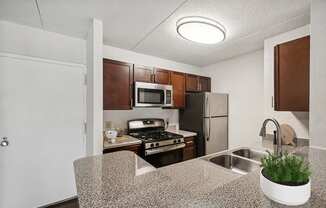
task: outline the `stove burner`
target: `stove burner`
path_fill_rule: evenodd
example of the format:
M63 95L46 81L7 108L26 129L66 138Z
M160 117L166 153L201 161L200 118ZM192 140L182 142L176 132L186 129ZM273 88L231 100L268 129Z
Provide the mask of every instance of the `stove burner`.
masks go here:
M183 137L180 135L179 135L165 131L143 131L145 132L130 133L129 135L137 138L142 140L146 142L158 141L165 140L181 138Z

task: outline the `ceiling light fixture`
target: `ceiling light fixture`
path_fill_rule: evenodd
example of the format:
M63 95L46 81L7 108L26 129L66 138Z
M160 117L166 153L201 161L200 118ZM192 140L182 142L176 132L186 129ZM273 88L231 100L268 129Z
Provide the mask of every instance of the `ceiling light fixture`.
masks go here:
M199 43L208 44L215 44L224 40L226 35L225 32L225 28L220 24L216 21L205 17L194 16L190 16L188 17L184 17L178 20L176 24L177 33L182 37L185 39Z

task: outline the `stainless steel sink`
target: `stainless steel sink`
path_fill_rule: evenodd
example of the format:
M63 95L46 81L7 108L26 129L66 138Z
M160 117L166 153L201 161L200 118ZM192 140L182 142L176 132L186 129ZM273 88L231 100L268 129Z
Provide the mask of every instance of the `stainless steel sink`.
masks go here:
M259 164L255 162L231 155L223 154L225 155L220 155L209 159L209 161L215 164L231 170L234 172L242 174L245 174L260 168Z
M267 153L263 152L256 151L248 148L243 148L245 149L240 149L232 152L232 154L243 157L254 160L260 162L263 157L267 155Z

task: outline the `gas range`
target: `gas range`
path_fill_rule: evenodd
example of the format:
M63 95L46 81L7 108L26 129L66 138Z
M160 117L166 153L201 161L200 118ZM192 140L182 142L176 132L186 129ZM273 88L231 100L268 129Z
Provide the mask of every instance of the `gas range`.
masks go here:
M156 147L161 147L163 146L177 144L185 142L183 136L169 132L162 130L153 130L151 131L147 131L133 132L129 133L129 135L139 139L144 143L145 149L148 149Z
M142 157L156 167L159 167L177 162L183 161L183 149L185 145L184 139L182 135L180 135L165 131L165 123L163 119L153 118L148 119L137 119L128 121L128 134L133 137L140 139L142 142Z

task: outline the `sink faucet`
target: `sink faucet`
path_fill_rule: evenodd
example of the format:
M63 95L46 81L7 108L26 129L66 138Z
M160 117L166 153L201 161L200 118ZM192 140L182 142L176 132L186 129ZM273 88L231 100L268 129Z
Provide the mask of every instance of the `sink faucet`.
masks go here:
M275 119L274 119L269 118L265 119L261 128L260 133L259 135L263 137L267 136L266 135L266 126L268 122L272 122L275 125L276 129L276 141L277 145L276 152L273 153L277 155L277 156L281 156L282 154L282 146L281 131L280 126L277 120Z

